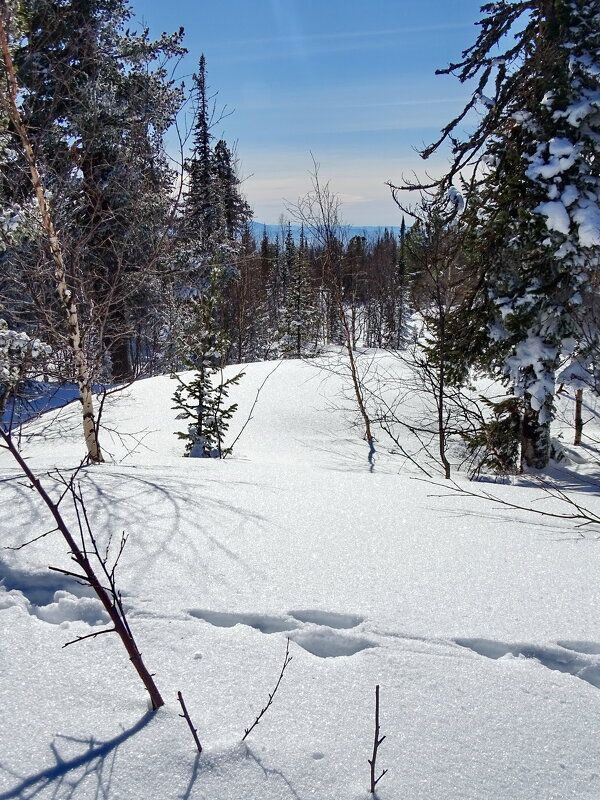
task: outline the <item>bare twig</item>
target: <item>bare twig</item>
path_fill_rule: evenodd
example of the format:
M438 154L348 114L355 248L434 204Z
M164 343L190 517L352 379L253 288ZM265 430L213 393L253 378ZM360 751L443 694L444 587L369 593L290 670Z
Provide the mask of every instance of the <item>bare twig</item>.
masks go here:
M184 702L183 697L181 691L178 691L177 696L183 712L183 714L178 715L185 719L189 727L193 737L199 754L203 753L202 752L202 746L197 733L197 729L194 727Z
M228 449L231 452L247 426L252 419L253 413L258 401L261 391L269 379L280 366L284 362L280 361L267 375L258 388L253 402L246 420L237 435Z
M34 543L38 541L52 533L58 530L56 527L43 533L36 537L21 544L17 546L5 546L0 549L8 550L17 551L22 549L29 545Z
M370 793L375 795L376 786L381 779L388 771L387 769L383 770L380 775L376 779L376 764L378 749L386 737L385 735L380 738L379 711L379 694L380 686L376 684L375 691L375 726L373 750L372 758L367 760L370 766Z
M53 570L73 577L92 588L108 615L132 663L149 694L153 710L163 706L164 702L151 674L147 669L127 621L120 594L115 585L114 576L103 561L90 527L82 497L73 484L73 477L67 481L78 516L82 544L80 545L64 519L57 503L53 500L17 449L9 434L0 427L0 437L40 498L44 503L54 519L57 528L67 543L71 557L82 572L78 574L57 568ZM91 554L96 556L108 581L108 589L103 586L97 574L85 541L82 523L82 516L85 521L92 546Z
M94 638L103 634L116 632L114 627L112 627L107 629L103 629L83 636L79 636L63 645L63 648L86 639Z
M251 732L259 723L261 719L271 705L282 680L285 671L293 657L289 655L289 650L290 640L288 636L283 665L278 679L274 689L269 695L269 698L267 703L260 712L251 726L245 730L244 736L242 738L243 742Z
M482 490L478 492L468 489L452 481L442 484L419 478L414 479L448 490L443 494L434 496L442 497L457 494L489 501L516 510L525 511L547 517L562 520L578 522L580 527L592 524L600 524L600 515L579 503L567 495L565 491L558 486L535 476L528 476L541 487L545 495L544 499L552 499L561 501L571 510L563 513L555 512L531 506L526 506L511 502L489 492Z

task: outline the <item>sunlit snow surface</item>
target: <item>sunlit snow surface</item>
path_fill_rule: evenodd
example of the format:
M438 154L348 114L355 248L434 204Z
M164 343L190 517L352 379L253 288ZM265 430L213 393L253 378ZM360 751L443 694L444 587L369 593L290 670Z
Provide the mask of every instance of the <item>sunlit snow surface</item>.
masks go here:
M103 627L106 615L88 589L46 567L73 568L60 538L55 533L22 550L0 550L0 798L147 800L367 800L376 684L381 684L381 745L377 767L389 770L377 788L381 800L600 798L600 531L446 494L401 456L392 454L380 433L375 470L371 473L346 378L311 364L288 361L270 375L232 457L222 461L183 459L171 398L175 383L167 377L142 381L107 402L103 444L111 460L80 472L81 488L99 541L130 535L118 569L118 580L135 637L166 701L166 707L149 715L145 693L118 640L109 634L61 649L63 644ZM22 450L38 473L75 466L83 454L76 405L24 429ZM6 453L0 454L2 546L16 546L53 526ZM585 448L552 473L579 503L600 512L592 450ZM241 406L232 426L232 439L246 420L259 386L277 364L245 365L246 376L231 395ZM540 489L523 485L484 485L500 497L519 504L539 504ZM397 391L390 377L402 370L390 357L372 353L360 356L361 366L381 371L389 396ZM270 709L243 745L242 734L266 703L281 671L288 636L292 658ZM205 748L198 758L175 696L181 690ZM598 436L595 414L586 396L586 434ZM573 397L560 400L566 422L572 414ZM417 414L421 400L414 391L404 401Z

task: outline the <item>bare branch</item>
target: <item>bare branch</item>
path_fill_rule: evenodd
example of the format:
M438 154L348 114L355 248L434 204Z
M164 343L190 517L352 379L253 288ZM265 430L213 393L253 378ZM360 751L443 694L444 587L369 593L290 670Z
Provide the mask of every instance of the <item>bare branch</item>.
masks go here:
M63 647L64 648L78 642L80 642L86 639L94 638L103 634L116 632L116 628L112 627L111 628L105 629L79 637L64 644Z
M189 727L193 737L199 754L203 753L202 752L202 746L197 733L197 729L194 727L186 707L184 701L181 691L178 691L177 696L183 712L184 713L179 716L185 719Z
M245 729L244 735L241 740L244 741L251 732L259 723L266 712L271 705L282 680L286 669L293 657L289 655L289 650L290 640L288 636L287 641L286 650L284 660L279 677L274 689L269 695L268 701L249 728Z

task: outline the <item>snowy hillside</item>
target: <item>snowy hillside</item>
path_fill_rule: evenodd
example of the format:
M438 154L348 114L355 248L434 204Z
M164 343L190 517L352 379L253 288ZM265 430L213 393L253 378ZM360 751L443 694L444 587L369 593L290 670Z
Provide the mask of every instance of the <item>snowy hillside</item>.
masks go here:
M83 468L78 479L98 541L130 536L116 571L131 627L167 705L150 714L145 692L115 635L98 636L62 649L63 644L101 629L106 615L88 589L47 566L73 569L61 537L54 533L23 549L0 551L0 799L108 800L368 800L370 759L373 750L375 685L381 685L381 744L376 768L387 771L376 789L381 800L596 799L600 796L600 546L598 531L461 496L448 496L380 442L375 469L371 473L346 378L307 362L247 364L246 375L231 394L240 407L231 427L232 440L247 420L259 388L267 378L232 456L222 461L181 458L183 444L172 434L183 426L172 407L173 379L152 378L110 397L104 415L103 446L112 459L103 465ZM83 453L76 406L43 417L23 431L22 451L37 474L76 466ZM6 452L0 452L0 525L3 548L15 547L53 527L47 513ZM599 513L598 493L570 464L555 473L575 499ZM512 503L529 506L541 495L537 487L496 485L493 492ZM270 708L243 744L241 739L267 701L280 675L289 636L291 660ZM181 690L205 751L199 756L176 699Z

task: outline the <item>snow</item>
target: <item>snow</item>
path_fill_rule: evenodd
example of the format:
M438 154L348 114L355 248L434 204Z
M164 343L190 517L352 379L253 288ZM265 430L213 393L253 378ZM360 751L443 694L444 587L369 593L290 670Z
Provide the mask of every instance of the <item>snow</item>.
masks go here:
M498 798L596 799L600 794L600 631L598 626L600 547L594 531L449 493L420 479L378 438L375 470L371 474L344 366L332 357L321 365L292 361L244 365L245 377L230 395L240 405L231 427L232 441L245 423L260 386L270 374L232 456L224 460L182 459L169 377L144 380L107 399L102 444L111 461L82 469L78 477L94 529L101 543L130 536L116 572L130 624L167 705L149 714L145 693L117 638L109 634L61 648L66 642L104 628L104 614L89 589L47 567L72 567L61 539L54 533L21 550L1 550L0 597L0 798L280 800L367 800L373 735L375 684L381 687L381 734L378 768L389 770L377 787L380 800L432 800ZM23 452L38 474L75 466L83 455L76 403L22 429ZM51 528L47 515L5 451L0 453L0 525L4 546L15 546ZM594 465L573 463L554 474L575 499L600 512L600 503L585 477ZM371 351L358 356L360 368L386 377L388 389L404 369L392 357ZM500 497L526 506L537 502L541 491L524 480L492 489ZM289 636L291 660L271 707L244 743L241 736L264 706L280 672ZM180 689L205 749L199 757L175 698ZM572 396L561 394L562 414L572 414ZM586 415L596 420L596 410L588 403ZM410 395L417 411L421 398Z
M534 209L534 212L541 214L546 217L546 224L549 230L555 231L565 235L569 235L570 223L569 215L565 206L561 200L554 200L541 203Z
M548 141L547 145L544 143L539 146L536 153L531 159L531 163L526 173L531 180L542 178L546 180L552 179L571 168L574 164L579 153L579 148L574 146L569 140L562 138L553 138ZM549 155L546 159L545 152L546 147Z
M573 218L578 225L578 231L580 246L590 248L600 246L600 209L596 203L590 200L581 199L577 208L573 210L572 214Z

